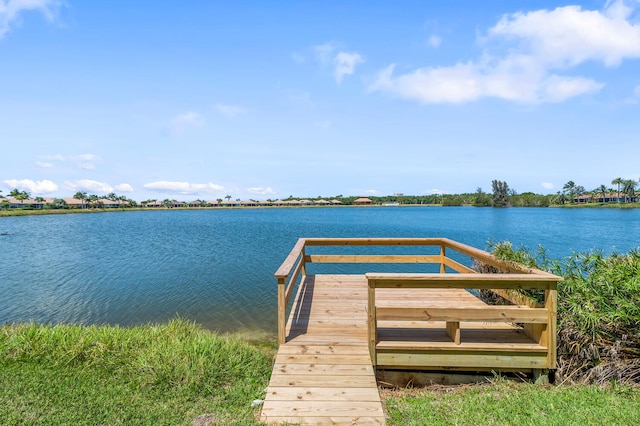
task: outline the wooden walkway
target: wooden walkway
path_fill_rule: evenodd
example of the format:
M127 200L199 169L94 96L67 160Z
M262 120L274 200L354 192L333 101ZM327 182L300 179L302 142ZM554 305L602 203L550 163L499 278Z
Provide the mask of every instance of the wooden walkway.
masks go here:
M368 348L367 281L364 275L308 275L299 287L287 324L285 344L280 345L260 418L267 423L368 425L385 424L385 417ZM380 289L377 298L381 305L397 306L400 302L405 307L420 306L427 299L433 305L445 307L455 306L462 303L466 306L487 306L483 302L462 289L425 289L399 290ZM396 323L387 321L381 333L411 333L411 327L425 327L424 323L408 322ZM441 329L434 338L441 342L449 339ZM491 328L502 327L511 331L513 327L506 324L493 324Z
M268 423L371 425L385 425L385 418L369 353L367 337L367 282L364 276L354 275L309 275L300 286L287 325L287 341L279 348L260 419Z

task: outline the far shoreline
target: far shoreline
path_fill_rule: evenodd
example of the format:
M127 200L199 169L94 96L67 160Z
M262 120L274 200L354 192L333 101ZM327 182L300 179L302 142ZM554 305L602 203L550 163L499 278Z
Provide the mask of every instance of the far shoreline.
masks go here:
M412 207L416 208L423 207L461 207L494 208L503 209L507 208L526 209L535 208L537 207L521 206L495 207L487 206L474 206L469 204L453 206L445 206L441 204L401 204L397 205L345 205L323 206L235 206L213 207L174 207L144 208L138 207L124 208L93 208L81 209L77 208L59 209L12 209L0 210L0 217L38 216L43 215L74 214L109 213L122 212L161 211L200 211L204 210L213 211L235 210L276 209L319 209L342 208L384 208L395 207L408 208ZM593 209L633 209L640 208L640 203L600 204L589 204L576 204L554 205L545 206L538 208Z

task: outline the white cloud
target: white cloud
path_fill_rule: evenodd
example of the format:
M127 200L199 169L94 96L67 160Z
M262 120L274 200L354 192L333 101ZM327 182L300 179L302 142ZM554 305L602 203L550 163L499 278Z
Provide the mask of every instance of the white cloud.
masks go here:
M100 157L94 154L82 154L75 156L71 157L71 161L72 161L80 168L84 170L94 170L96 167L95 162L100 161Z
M319 45L314 47L315 56L317 61L324 65L328 65L331 63L333 52L338 48L337 43L333 42L329 42L322 45Z
M94 193L99 194L107 194L113 191L113 187L106 183L96 181L92 180L82 179L84 180L65 181L65 185L69 190L76 191L85 191Z
M39 157L39 161L36 161L35 165L38 167L43 168L52 168L55 166L54 162L61 162L65 160L63 156L59 154L55 154L57 155L44 155Z
M228 117L232 118L245 113L248 111L246 109L241 107L229 105L219 103L214 106L218 112Z
M553 183L547 182L542 182L541 185L542 188L549 190L551 190L555 188L555 185Z
M170 120L170 127L173 134L177 134L181 133L188 128L193 127L201 127L205 124L201 115L195 112L188 112L186 113L177 115Z
M275 191L270 187L265 188L261 187L254 187L252 188L247 188L246 191L251 194L264 195L271 195L275 194Z
M47 161L64 161L65 159L62 155L58 154L54 155L48 155L40 156L40 160Z
M370 190L366 190L365 193L369 195L376 195L380 192L378 190L372 189L368 189Z
M355 68L358 63L364 63L364 58L360 54L356 53L339 52L334 58L333 62L335 66L334 75L335 78L338 83L341 83L345 75L351 75L355 72Z
M394 77L395 65L391 65L379 72L376 79L369 87L370 92L379 91L426 103L458 103L474 101L484 97L490 97L526 103L559 102L581 95L597 93L605 85L587 77L562 75L558 73L575 67L588 61L600 62L606 67L618 66L625 58L640 58L640 24L633 24L629 19L631 9L624 2L616 1L608 4L603 11L582 10L579 6L559 7L550 11L544 10L506 15L478 41L489 46L477 60L450 66L421 68ZM491 48L498 52L492 53Z
M134 192L134 191L133 187L129 184L127 183L123 183L115 186L115 190L122 192Z
M57 0L0 0L0 40L8 32L13 24L20 22L20 18L23 13L29 11L36 11L42 14L48 21L52 21L56 18L61 2Z
M54 192L58 190L58 185L53 182L49 180L35 181L29 179L25 179L21 180L9 179L11 180L4 180L3 183L11 188L15 188L20 190L27 191L33 194L45 194Z
M360 53L351 52L353 53L341 51L334 55L334 52L338 50L339 46L338 43L332 41L321 45L314 46L315 58L317 62L326 67L333 66L333 74L336 81L339 85L341 83L345 76L354 74L356 65L365 61L363 56Z
M167 193L184 194L182 195L205 193L209 194L212 193L220 193L224 191L224 187L213 183L199 184L186 182L158 181L156 182L148 183L143 185L143 188L158 192Z
M434 48L438 48L441 44L442 43L442 39L438 36L434 35L431 35L427 40L428 45Z

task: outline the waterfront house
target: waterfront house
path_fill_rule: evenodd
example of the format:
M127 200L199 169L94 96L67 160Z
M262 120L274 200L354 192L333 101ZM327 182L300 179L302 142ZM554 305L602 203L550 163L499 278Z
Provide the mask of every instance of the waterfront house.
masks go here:
M361 197L355 200L354 199L354 204L357 205L372 205L373 203L374 202L370 199L365 197Z

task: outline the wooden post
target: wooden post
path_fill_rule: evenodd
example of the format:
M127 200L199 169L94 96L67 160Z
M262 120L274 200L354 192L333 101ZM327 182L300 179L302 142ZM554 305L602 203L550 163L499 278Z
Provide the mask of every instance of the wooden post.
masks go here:
M278 344L284 344L286 340L286 294L285 296L286 290L286 278L278 278L278 316L277 320L278 326Z
M375 293L375 281L368 279L368 341L371 360L373 367L375 368L377 364L376 348L377 340L377 321L376 316Z
M445 261L446 253L446 249L444 245L442 244L440 247L440 273L442 274L446 273Z
M302 279L301 282L304 282L304 278L306 277L306 268L305 251L305 247L303 246L301 250L300 256L301 268Z
M556 328L557 326L557 282L549 282L547 289L545 292L545 306L548 315L547 334L548 332L547 341L548 352L547 363L547 369L556 369L556 356L557 334Z
M446 322L446 333L452 340L456 345L460 345L461 340L460 339L460 322L458 321L450 321Z

